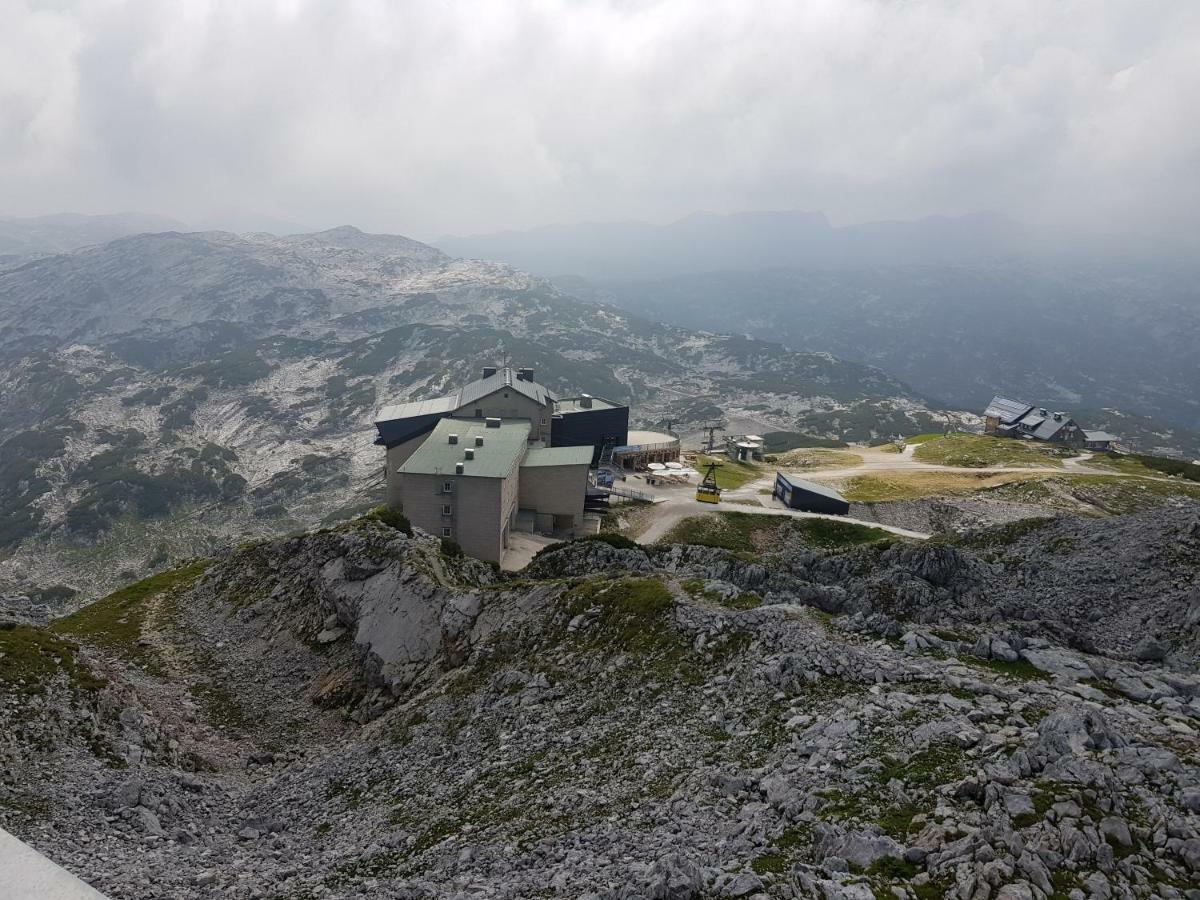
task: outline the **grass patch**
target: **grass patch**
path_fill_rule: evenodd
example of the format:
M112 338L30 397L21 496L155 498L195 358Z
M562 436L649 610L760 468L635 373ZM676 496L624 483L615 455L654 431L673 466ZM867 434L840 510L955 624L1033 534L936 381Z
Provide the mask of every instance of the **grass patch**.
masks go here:
M844 448L850 446L844 441L818 437L799 432L785 431L776 431L763 434L765 452L775 454L782 453L799 448Z
M661 543L674 543L710 546L742 553L756 553L783 548L794 541L817 549L830 550L894 539L893 535L883 530L850 522L816 518L797 518L736 512L720 512L706 516L690 517L679 522L661 539Z
M369 521L376 521L402 532L410 537L414 534L410 521L397 509L385 505L377 507L366 514L363 518Z
M914 452L914 458L922 462L968 468L977 468L993 466L1040 466L1061 467L1062 450L1051 445L1031 443L1015 439L969 434L952 434L939 439L922 442Z
M706 589L704 579L692 578L681 583L681 587L694 599L704 599L731 609L740 610L756 608L761 605L763 599L755 592L741 592L734 596L729 596L719 591Z
M725 457L698 455L695 468L703 474L707 466L713 462L721 464L715 471L718 486L723 490L730 490L740 487L769 473L766 467L731 460Z
M86 643L105 649L124 659L146 665L152 662L147 648L139 646L145 622L147 601L160 595L190 586L213 564L207 559L184 567L157 574L130 585L84 607L69 616L56 620L49 628L55 633L68 634Z
M1025 659L1019 659L1013 662L995 659L983 659L971 656L964 656L959 659L963 663L976 668L986 669L1009 678L1026 681L1041 680L1046 680L1048 675Z
M77 659L77 645L56 636L43 629L25 625L18 625L10 628L0 628L0 682L7 696L33 696L45 693L47 685L60 675L64 675L71 690L77 693L97 691L105 685L105 681L93 675L89 667Z
M1157 508L1175 497L1187 497L1200 500L1200 485L1183 479L1160 480L1116 475L1093 476L1083 475L1071 475L1055 480L1065 486L1072 496L1111 515L1122 515Z
M1004 473L925 471L917 470L855 476L846 479L841 490L843 497L849 501L870 503L907 500L939 495L969 493L993 488L1018 482L1028 482L1031 476L1020 473Z
M777 461L779 468L799 468L809 470L814 470L824 468L836 468L857 466L863 462L863 457L858 454L846 451L818 449L802 449L793 451L780 455Z
M1188 461L1141 454L1124 454L1110 452L1102 454L1098 454L1089 461L1088 465L1108 469L1128 475L1148 477L1178 477L1185 480L1200 483L1200 465Z
M948 540L960 546L975 548L987 548L1012 545L1024 537L1051 525L1057 520L1053 517L1032 517L1015 521Z
M789 868L789 862L787 858L779 854L764 854L752 860L750 866L753 872L759 875L784 873Z

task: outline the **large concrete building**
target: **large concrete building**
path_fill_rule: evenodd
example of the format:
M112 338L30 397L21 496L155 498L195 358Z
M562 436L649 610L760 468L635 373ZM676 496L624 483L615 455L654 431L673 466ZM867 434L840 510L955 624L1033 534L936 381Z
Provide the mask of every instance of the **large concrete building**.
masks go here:
M414 525L432 534L456 540L468 555L500 563L513 531L537 532L572 538L582 526L589 470L606 450L626 442L628 435L628 408L590 395L561 401L534 380L533 370L491 366L483 368L482 376L449 396L386 406L376 419L377 443L386 448L387 503L400 508Z

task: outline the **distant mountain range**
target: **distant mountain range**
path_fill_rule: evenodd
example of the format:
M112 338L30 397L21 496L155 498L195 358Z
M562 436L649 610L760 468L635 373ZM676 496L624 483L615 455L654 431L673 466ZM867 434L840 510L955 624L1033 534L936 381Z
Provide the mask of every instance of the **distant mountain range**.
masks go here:
M575 275L599 280L660 278L721 271L796 268L825 270L900 265L968 265L1016 257L1033 258L1142 255L1157 249L1105 234L1082 235L1023 225L996 214L983 213L954 217L936 216L914 221L885 221L833 228L822 212L782 211L727 214L695 214L663 226L637 222L569 224L462 237L444 236L434 243L451 255L501 261L533 273L548 276Z
M33 217L0 217L0 259L7 256L24 256L60 253L139 233L188 230L183 223L167 217L138 213L122 213L103 215L88 215L65 213Z
M383 402L440 395L476 377L479 365L505 358L536 368L538 380L559 392L587 391L632 404L635 422L693 427L718 416L751 423L755 430L798 430L826 436L860 438L939 427L940 420L909 387L876 368L764 341L660 325L614 307L577 300L543 280L501 264L457 260L415 240L342 228L314 234L283 237L216 232L144 234L0 269L0 495L0 594L60 583L89 592L173 560L211 552L226 543L334 520L379 502L381 454L373 444L372 414Z

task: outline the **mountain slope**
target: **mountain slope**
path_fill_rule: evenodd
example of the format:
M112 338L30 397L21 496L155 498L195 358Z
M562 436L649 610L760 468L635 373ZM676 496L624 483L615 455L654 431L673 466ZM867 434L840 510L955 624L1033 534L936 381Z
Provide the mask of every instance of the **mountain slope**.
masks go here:
M1150 418L1180 430L1174 435L1141 428L1143 446L1196 449L1200 427L1200 402L1194 388L1200 381L1200 361L1193 349L1200 337L1200 310L1194 271L1186 267L1078 266L1009 262L985 266L901 267L828 272L792 270L711 273L664 280L565 286L578 293L665 321L716 330L735 329L805 349L820 348L844 358L879 366L952 407L979 410L997 392L1063 408L1118 409L1125 416Z
M504 358L536 367L539 380L560 393L587 391L633 404L635 421L697 424L718 414L749 415L767 430L805 430L842 435L841 416L859 431L925 430L936 420L912 391L879 370L816 353L792 353L779 344L662 326L609 307L577 301L547 283L502 265L454 260L417 241L344 229L283 238L219 233L141 235L0 271L0 376L9 389L0 395L0 553L0 594L36 597L51 585L91 594L169 561L213 552L229 541L290 530L367 508L379 502L381 454L373 444L372 413L386 401L439 395L476 377L479 365Z
M969 900L987 883L989 896L1177 896L1200 875L1199 678L1193 673L1198 603L1168 577L1153 596L1129 598L1121 615L1152 620L1168 642L1128 654L1125 623L1092 623L1099 647L1086 654L1046 639L1060 621L1086 621L1089 610L1055 594L1049 602L991 576L1027 567L1026 546L1008 546L1005 531L979 536L987 550L904 544L839 552L795 544L753 559L702 547L622 548L597 540L546 551L522 577L499 577L482 563L443 555L436 539L365 519L313 534L256 544L123 591L46 628L0 629L0 763L0 823L118 900L144 896L147 878L169 897L452 897L464 891L511 900L538 896L716 898L938 897ZM1068 523L1081 542L1037 561L1056 576L1115 569L1105 545L1119 536L1131 557L1175 547L1174 574L1195 574L1199 509L1194 505L1137 521Z

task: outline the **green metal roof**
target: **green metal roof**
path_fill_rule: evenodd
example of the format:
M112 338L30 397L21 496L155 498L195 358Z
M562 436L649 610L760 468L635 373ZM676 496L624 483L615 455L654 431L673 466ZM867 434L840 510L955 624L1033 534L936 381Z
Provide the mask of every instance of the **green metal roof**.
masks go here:
M522 467L558 466L569 465L591 465L594 449L592 445L549 448L536 448L530 449L522 463Z
M464 470L461 476L500 478L507 476L526 449L531 425L526 419L504 419L497 428L487 428L485 419L444 418L435 427L428 437L399 469L402 474L418 474L455 475L456 463L463 462ZM448 443L451 433L459 436L456 444ZM465 459L467 449L474 451L474 459ZM483 437L483 446L476 446L476 437Z

